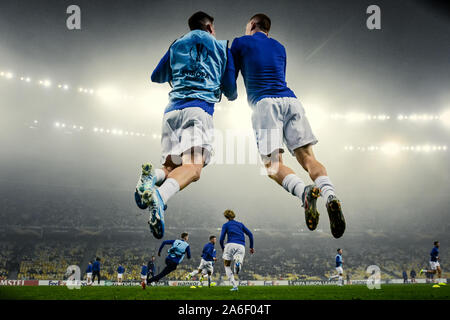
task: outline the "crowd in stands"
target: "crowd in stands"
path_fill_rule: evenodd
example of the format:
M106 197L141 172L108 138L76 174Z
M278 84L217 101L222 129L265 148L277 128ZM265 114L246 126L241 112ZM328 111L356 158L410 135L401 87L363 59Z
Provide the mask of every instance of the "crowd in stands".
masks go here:
M0 242L1 253L0 268L7 275L10 270L6 270L8 258L14 251L19 263L17 278L22 280L35 279L51 279L64 280L68 265L79 265L84 280L87 263L97 257L101 258L101 280L117 280L117 268L120 264L125 267L124 280L140 280L141 266L151 259L152 255L156 256L156 273L163 269L168 247L164 248L159 258L157 254L160 242L150 236L143 238L136 237L101 239L95 240L79 237L75 240L59 241L42 239L28 242ZM239 275L239 279L252 280L324 280L334 273L334 260L337 246L332 238L323 238L312 233L307 236L302 235L274 234L269 235L265 232L254 231L256 254L250 255L247 250L242 271ZM344 269L351 279L362 279L367 278L366 268L370 265L380 266L382 279L402 278L402 271L415 269L417 273L421 268L427 267L431 241L407 241L403 243L395 239L354 236L349 235L339 243L344 251ZM192 259L185 258L177 270L168 277L172 280L183 280L186 274L198 266L203 245L207 242L211 231L199 230L191 233L189 241L191 247ZM220 246L216 244L218 260L216 264L213 279L217 280L224 275L224 271ZM450 252L447 248L443 247L440 254L445 258L441 262L445 276L449 275L445 266L445 261ZM175 229L167 232L167 238L177 238L179 232Z

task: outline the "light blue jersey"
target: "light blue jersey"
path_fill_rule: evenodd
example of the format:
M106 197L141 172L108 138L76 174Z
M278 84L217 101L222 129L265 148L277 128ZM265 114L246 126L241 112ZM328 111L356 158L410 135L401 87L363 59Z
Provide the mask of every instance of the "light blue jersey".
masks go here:
M167 258L178 264L181 263L184 258L186 254L189 260L191 256L189 244L186 241L178 239L176 240L165 240L161 245L158 252L160 255L162 248L166 245L171 245L171 246L168 251L168 256Z

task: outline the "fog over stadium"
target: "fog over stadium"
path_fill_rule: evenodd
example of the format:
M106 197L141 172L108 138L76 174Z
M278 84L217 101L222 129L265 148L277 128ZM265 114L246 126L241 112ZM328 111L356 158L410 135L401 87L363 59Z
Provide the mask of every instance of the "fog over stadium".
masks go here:
M316 233L307 232L301 203L261 173L261 164L250 163L255 142L251 132L250 112L242 79L238 78L239 98L232 103L222 99L214 114L215 128L224 133L231 129L249 136L244 163L217 163L206 166L200 180L170 200L166 216L167 228L194 230L200 226L212 232L225 223L221 212L230 207L248 227L276 233L305 233L301 243L324 240L330 248L330 255L353 234L366 234L423 237L425 259L435 237L441 237L443 252L447 252L449 230L450 184L449 168L450 158L450 22L448 12L425 1L225 1L75 1L81 8L82 30L68 30L66 8L74 1L44 1L2 0L0 4L0 216L2 232L29 227L84 227L93 233L110 225L145 228L147 216L135 207L133 195L142 162L150 160L159 165L161 122L170 86L150 83L150 74L173 41L188 31L187 18L200 9L214 16L217 38L231 40L242 35L249 16L262 11L272 18L271 36L281 42L287 49L287 83L301 101L319 142L314 148L317 158L324 164L342 202L348 231L340 240L333 240L323 199L318 200L321 219ZM381 7L381 30L368 30L366 9L371 3ZM284 161L310 184L310 178L286 151ZM149 233L146 238L152 249L159 244Z

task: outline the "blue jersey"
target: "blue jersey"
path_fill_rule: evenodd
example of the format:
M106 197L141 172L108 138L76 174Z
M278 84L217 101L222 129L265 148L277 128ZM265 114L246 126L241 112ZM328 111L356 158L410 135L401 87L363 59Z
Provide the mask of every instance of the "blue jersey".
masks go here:
M435 262L437 262L438 261L439 251L438 247L433 247L433 248L430 253L430 261Z
M125 270L123 266L119 266L117 270L117 273L122 274L123 274Z
M171 245L171 246L168 251L168 257L166 257L177 264L181 263L184 258L185 254L189 260L191 257L190 249L189 245L186 241L177 239L179 240L167 240L163 241L159 249L158 254L160 254L162 249L165 245Z
M269 97L296 97L293 91L288 88L285 80L286 76L286 51L283 45L274 39L267 37L263 32L257 32L251 36L249 35L234 39L231 48L235 65L236 77L241 70L246 89L248 102L252 105L256 104L259 100Z
M230 220L222 226L220 241L221 248L224 249L224 244L225 236L228 236L227 243L234 243L241 244L245 246L245 233L249 237L250 241L250 248L253 248L253 236L249 229L242 223L234 220Z
M237 98L237 91L233 58L231 51L227 48L228 42L215 39L212 35L205 31L199 30L193 30L175 41L161 60L151 76L151 81L159 83L170 82L172 89L169 94L169 104L166 108L165 113L175 110L179 110L190 107L199 107L211 115L214 113L214 104L220 101L223 92L229 100L233 100Z
M203 249L201 257L206 261L214 261L214 259L212 259L216 257L216 251L213 243L210 242L206 244L205 245Z
M93 264L93 271L100 271L100 262L98 261L94 261Z
M93 268L92 264L88 264L86 271L86 273L92 273L93 269Z
M148 271L148 269L146 265L143 265L141 269L141 275L147 275Z
M336 260L336 267L342 267L343 263L342 255L341 254L337 254L336 257L335 262Z

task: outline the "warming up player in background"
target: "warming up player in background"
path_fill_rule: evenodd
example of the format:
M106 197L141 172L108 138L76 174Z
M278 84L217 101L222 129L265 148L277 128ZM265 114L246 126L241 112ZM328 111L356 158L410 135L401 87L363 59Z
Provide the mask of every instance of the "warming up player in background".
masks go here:
M155 263L155 256L152 256L150 260L148 262L147 266L148 270L147 277L147 282L151 277L155 276L155 268L156 270Z
M214 263L216 260L216 249L215 251L216 236L212 235L209 238L209 242L204 246L201 257L202 257L200 264L197 270L195 270L190 273L188 273L186 277L188 280L195 276L195 275L200 274L199 282L203 282L203 275L207 275L208 281L208 287L212 286L211 285L211 276L213 272L214 268Z
M434 246L430 253L430 270L421 269L419 274L425 273L430 274L431 278L437 273L438 278L434 281L439 282L439 285L446 285L441 278L442 272L439 261L440 260L439 253L439 249L440 245L439 241L434 241Z
M250 253L254 254L254 243L253 236L249 229L242 223L234 220L235 218L235 213L231 210L225 210L224 215L228 221L222 227L220 239L220 245L223 251L224 266L226 274L233 287L230 291L237 291L238 287L230 264L234 261L235 265L235 272L237 275L242 267L245 254L245 235L249 236L250 244ZM224 247L224 240L227 235L227 243Z
M181 239L173 240L167 240L163 241L160 247L158 253L160 257L162 248L166 245L172 245L168 251L168 255L165 260L166 266L159 274L154 276L147 281L147 285L151 284L152 282L156 282L175 270L182 261L186 255L189 260L191 257L190 248L188 242L188 233L181 233ZM143 289L145 289L145 283L143 283Z
M231 53L227 47L228 41L216 40L213 22L214 18L203 12L197 12L189 18L188 24L191 31L174 42L152 73L151 80L158 83L170 82L172 89L169 94L169 103L164 112L161 143L162 147L162 169L156 169L149 163L142 165L142 172L136 187L135 198L138 207L142 209L149 207L150 214L149 223L151 231L156 238L161 239L164 234L164 213L169 199L178 192L193 182L199 180L202 169L210 160L213 138L213 120L214 104L220 101L222 93L230 100L236 99L237 95L234 65Z
M335 238L341 237L345 230L345 221L341 208L341 204L336 195L334 187L327 174L325 167L317 161L311 147L318 142L312 131L303 107L292 90L288 88L285 80L286 74L286 51L283 45L274 39L268 37L271 24L269 17L264 14L257 14L250 19L246 26L245 36L234 39L231 47L236 69L236 78L241 70L246 89L248 101L252 109L252 123L256 138L258 150L267 169L268 176L289 192L301 200L304 208L307 227L311 230L315 230L319 221L319 213L316 207L316 201L320 194L325 198L330 221L331 231ZM283 141L289 151L309 174L315 184L306 186L302 179L296 175L292 169L283 164L282 156L283 150Z
M125 271L125 268L121 265L119 265L117 271L117 277L118 285L121 285L123 281L123 275Z
M146 281L147 281L148 269L147 265L144 262L141 267L141 274L140 272L141 280L141 284L145 289Z
M89 263L86 270L87 285L91 285L92 283L92 276L93 268L92 261L89 261Z
M341 286L344 284L343 277L343 258L342 256L343 250L339 248L337 250L337 254L335 260L336 272L337 274L330 277L329 279L330 281L334 279L338 278L338 285Z

